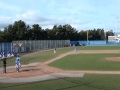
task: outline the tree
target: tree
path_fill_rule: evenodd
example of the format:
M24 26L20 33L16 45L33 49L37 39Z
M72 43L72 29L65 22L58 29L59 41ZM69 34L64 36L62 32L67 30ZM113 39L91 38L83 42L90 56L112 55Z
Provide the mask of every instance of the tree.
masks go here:
M105 34L103 29L95 29L91 30L84 30L86 31L83 30L79 32L79 37L80 35L79 40L87 40L87 32L88 34L88 40L105 40Z
M107 31L106 34L106 39L108 42L108 36L114 36L113 30L109 30L111 31Z
M9 25L8 27L4 28L4 34L3 35L4 41L10 41L15 40L13 39L17 36L16 35L13 30L13 25Z
M77 33L76 29L75 29L71 26L67 24L66 25L62 25L56 26L58 25L53 26L53 27L49 32L48 30L49 39L58 40L75 40L77 35Z
M16 22L12 25L10 25L4 29L4 33L3 38L4 36L5 41L20 40L24 40L25 38L25 31L26 33L25 29L26 31L26 26L25 22L24 22L21 20L17 21L14 21Z
M31 34L32 40L38 40L42 39L42 32L41 34L42 29L38 24L34 24L33 26L32 24Z
M79 33L80 38L78 39L81 40L87 40L87 31L81 30Z
M19 21L15 21L14 25L13 26L13 31L16 35L15 39L16 38L18 40L23 40L27 37L25 37L25 33L27 29L26 28L26 23L24 21L20 20Z
M28 24L26 27L25 34L25 40L32 40L31 33L31 28Z
M3 38L4 32L0 30L0 41L3 42L4 40L4 36Z
M25 21L20 20L19 21L15 21L13 25L11 24L7 26L9 27L5 27L3 33L1 30L0 35L0 39L1 41L5 41L22 40L69 40L73 41L78 40L87 40L87 31L88 33L88 40L105 40L105 35L106 37L106 39L108 39L107 37L111 35L114 35L113 31L111 30L107 32L105 33L107 34L105 34L104 29L99 29L101 28L96 29L86 30L82 30L79 32L73 27L72 26L68 24L62 25L54 25L52 29L45 29L45 30L40 26L38 25L40 24L33 24L32 27L31 27L24 22Z

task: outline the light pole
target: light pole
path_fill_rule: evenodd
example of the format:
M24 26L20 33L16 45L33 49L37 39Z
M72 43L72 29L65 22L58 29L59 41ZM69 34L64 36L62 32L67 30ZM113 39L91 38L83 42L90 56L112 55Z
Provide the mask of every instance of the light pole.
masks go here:
M88 45L88 39L89 41L88 35L89 33L87 29L87 47Z

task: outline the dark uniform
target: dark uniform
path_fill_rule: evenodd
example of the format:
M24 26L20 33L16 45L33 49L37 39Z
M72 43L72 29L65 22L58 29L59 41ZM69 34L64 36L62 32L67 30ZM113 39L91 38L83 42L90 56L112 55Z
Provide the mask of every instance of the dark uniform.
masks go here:
M3 73L6 73L6 63L7 65L6 60L6 56L3 60Z

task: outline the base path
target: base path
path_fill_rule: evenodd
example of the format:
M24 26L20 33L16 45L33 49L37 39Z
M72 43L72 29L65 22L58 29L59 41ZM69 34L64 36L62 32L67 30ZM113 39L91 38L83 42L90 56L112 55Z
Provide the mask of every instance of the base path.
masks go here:
M7 73L3 73L2 68L0 68L0 82L7 83L16 83L31 82L41 81L55 79L69 77L83 77L85 73L86 74L120 74L120 71L86 71L88 70L84 71L80 71L76 70L78 71L68 70L64 70L57 68L48 66L49 63L54 62L54 61L66 56L70 54L74 54L74 51L71 52L62 54L57 57L47 61L43 63L34 63L26 65L22 65L22 69L21 67L20 72L17 72L16 73L14 65L13 67L7 67ZM79 52L78 50L76 54L83 53L118 53L118 50L80 50Z

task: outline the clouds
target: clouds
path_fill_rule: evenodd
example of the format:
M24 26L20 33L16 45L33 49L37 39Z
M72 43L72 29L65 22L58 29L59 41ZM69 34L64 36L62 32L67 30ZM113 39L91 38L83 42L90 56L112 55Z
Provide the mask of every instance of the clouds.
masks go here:
M10 20L12 20L12 17L6 17L0 16L0 29L2 29L6 27L10 24L12 23L10 22L14 23Z
M0 28L2 28L8 25L9 24L11 24L15 22L15 21L22 20L26 22L26 23L30 25L37 24L38 24L44 28L44 27L47 28L51 27L55 25L62 25L67 24L78 25L87 23L89 22L83 22L78 19L74 18L67 18L69 19L65 18L55 18L57 17L53 18L49 18L40 16L40 13L37 11L25 11L27 12L23 12L12 17L4 17L0 16L0 20L2 21L0 24Z
M88 29L95 28L110 28L115 26L115 20L116 16L120 16L119 9L119 0L110 0L101 1L79 0L74 0L76 1L70 0L35 0L37 1L29 0L1 0L0 3L0 11L1 9L0 16L0 28L6 27L7 25L12 24L15 22L13 21L22 20L26 22L26 24L32 25L34 24L38 24L42 27L45 28L49 28L55 25L60 25L69 24L73 26L77 29L83 29L87 27ZM107 25L105 27L105 22L110 25ZM116 15L113 15L114 14Z
M77 0L73 2L72 0L65 1L63 0L50 0L52 1L44 0L38 0L35 2L31 1L33 0L28 1L24 0L19 1L11 0L11 3L9 0L8 2L2 1L2 3L0 4L7 6L5 9L3 6L2 6L4 10L9 11L13 11L11 15L11 12L9 15L5 15L4 18L0 16L0 17L4 19L5 20L1 20L4 21L4 25L3 24L3 23L0 23L1 28L3 26L7 26L8 24L12 24L14 21L21 20L25 21L26 23L31 25L34 24L39 24L44 27L52 27L54 25L59 25L70 24L75 26L85 24L89 22L89 20L85 20L81 19L82 14L81 10L83 11L84 7L82 6L86 6L86 2L85 4L84 0ZM79 5L80 3L82 4L81 6Z
M8 1L7 3L7 0L0 0L0 7L1 13L0 11L1 14L0 15L4 16L8 16L13 14L11 13L15 14L14 13L21 11L21 7L20 9L19 5L12 3L8 3L13 1Z

